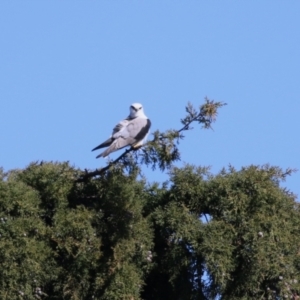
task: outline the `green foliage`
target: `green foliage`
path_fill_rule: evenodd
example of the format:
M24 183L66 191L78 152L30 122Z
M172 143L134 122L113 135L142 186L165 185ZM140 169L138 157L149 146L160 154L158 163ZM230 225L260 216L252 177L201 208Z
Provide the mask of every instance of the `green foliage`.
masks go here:
M57 279L57 270L51 249L48 245L48 237L47 228L42 219L41 211L39 208L40 201L38 192L18 179L18 175L14 171L7 177L2 177L0 184L0 249L1 272L0 291L0 299L18 299L25 294L28 299L37 299L33 296L38 292L40 287L50 284ZM45 293L41 291L41 294Z
M174 167L173 163L181 157L177 146L183 138L182 131L190 129L191 122L198 122L208 129L214 120L221 103L215 103L206 99L206 103L197 111L189 104L186 109L188 115L182 121L184 127L180 130L171 130L164 133L155 132L153 141L149 142L143 151L128 153L113 163L97 178L77 179L83 172L65 163L33 163L23 170L13 170L7 173L0 171L0 299L72 299L127 300L204 299L297 299L300 290L299 279L300 267L299 206L293 194L280 187L280 183L293 171L267 166L250 166L237 171L230 167L213 176L207 168L188 165L181 168ZM169 169L169 181L162 184L148 182L141 176L140 161L153 168Z
M172 194L177 203L182 201L188 207L190 212L198 215L209 214L211 218L209 222L203 225L202 239L201 243L193 244L193 249L205 262L205 268L210 277L208 297L214 298L218 294L222 295L222 299L272 299L277 295L292 297L300 289L297 280L299 276L299 240L298 235L299 225L299 212L298 205L292 195L278 185L280 179L284 179L286 175L280 169L266 166L261 168L254 166L237 171L231 168L228 173L224 170L213 178L210 174L207 180L201 182L201 172L205 171L188 166L182 169L174 169L172 176Z
M273 299L277 296L289 297L298 292L299 286L299 208L292 194L281 188L278 183L287 176L279 168L250 166L239 171L230 168L215 176L209 174L208 170L187 165L183 168L173 168L170 173L170 181L168 185L147 184L144 180L138 180L138 172L126 173L117 165L100 178L83 183L73 183L79 171L63 163L31 164L25 171L14 171L3 177L0 186L1 211L0 215L1 299L62 299L215 299L218 295L225 299ZM210 216L209 222L202 221L204 215ZM208 281L202 278L203 273L207 273Z

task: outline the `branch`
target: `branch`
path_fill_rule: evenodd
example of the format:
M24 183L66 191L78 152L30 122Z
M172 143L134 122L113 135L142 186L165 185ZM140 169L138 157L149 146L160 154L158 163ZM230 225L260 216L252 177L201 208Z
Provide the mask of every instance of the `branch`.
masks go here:
M211 125L216 119L218 108L227 104L225 103L212 101L207 98L205 98L206 103L200 106L199 111L197 111L189 102L186 108L187 116L180 121L184 126L178 130L170 130L163 133L156 131L153 133L154 137L152 141L148 141L142 146L138 148L131 147L121 154L118 158L111 162L106 167L90 172L86 170L82 176L75 181L78 182L85 182L88 178L104 174L105 172L122 159L129 153L137 150L143 147L143 155L141 162L147 165L152 164L152 168L154 169L158 163L160 169L163 170L171 165L173 161L180 160L180 154L177 147L174 142L175 139L178 145L179 140L184 138L181 132L192 129L191 123L195 122L202 123L204 129L212 129Z
M138 150L132 147L124 151L118 158L117 158L113 161L108 164L107 166L100 169L96 169L95 171L89 172L86 170L85 169L85 174L83 175L74 182L83 182L87 180L88 178L93 177L95 176L104 174L110 167L114 165L124 157L130 152L134 150Z

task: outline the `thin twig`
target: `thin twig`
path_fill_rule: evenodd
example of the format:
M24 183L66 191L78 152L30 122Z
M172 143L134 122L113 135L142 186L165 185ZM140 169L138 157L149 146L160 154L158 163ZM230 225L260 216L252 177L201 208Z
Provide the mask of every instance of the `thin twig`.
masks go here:
M207 224L208 222L208 220L206 214L204 214Z
M199 114L186 124L180 129L175 132L180 133L182 131L189 130L189 127L192 122L193 122L199 117L200 113Z

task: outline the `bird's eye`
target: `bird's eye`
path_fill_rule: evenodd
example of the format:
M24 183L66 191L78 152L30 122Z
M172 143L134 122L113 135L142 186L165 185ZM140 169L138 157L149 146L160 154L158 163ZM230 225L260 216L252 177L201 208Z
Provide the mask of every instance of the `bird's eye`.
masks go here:
M137 112L138 109L133 106L130 106L130 108L136 112Z
M143 108L141 107L140 107L139 110Z

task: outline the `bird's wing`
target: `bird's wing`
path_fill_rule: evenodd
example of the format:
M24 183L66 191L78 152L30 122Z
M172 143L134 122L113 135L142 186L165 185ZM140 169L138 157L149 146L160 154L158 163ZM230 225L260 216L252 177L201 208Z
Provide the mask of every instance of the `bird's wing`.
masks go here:
M129 122L128 119L125 119L121 121L113 128L113 131L111 137L99 145L95 147L92 151L102 148L110 146L114 140L114 134L121 132L128 123Z
M128 125L129 121L129 119L125 119L121 121L113 128L113 131L112 136L116 133L121 131Z
M114 139L110 146L102 153L96 157L101 157L101 156L105 157L110 153L130 145L133 145L143 140L147 134L151 125L151 123L149 119L141 118L134 118L136 119L128 120L127 124L114 134L113 134L112 138Z
M114 134L113 133L113 138L116 139L121 138L127 141L128 145L130 145L136 142L141 140L145 137L148 132L151 125L151 123L149 119L141 118L134 118L136 119L129 120L125 126L120 130Z

